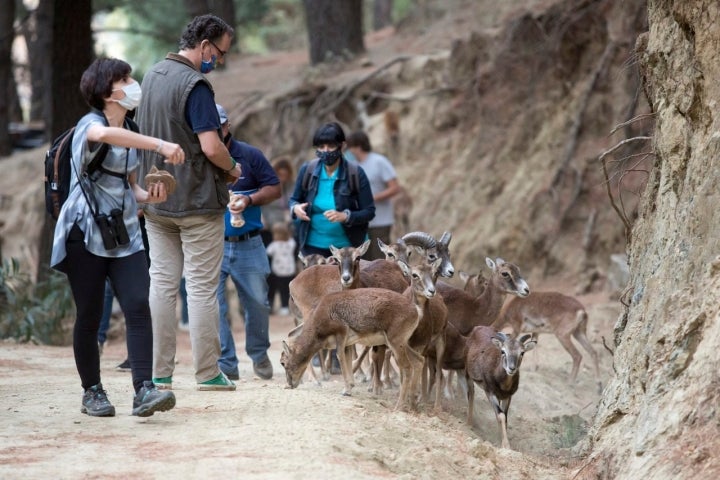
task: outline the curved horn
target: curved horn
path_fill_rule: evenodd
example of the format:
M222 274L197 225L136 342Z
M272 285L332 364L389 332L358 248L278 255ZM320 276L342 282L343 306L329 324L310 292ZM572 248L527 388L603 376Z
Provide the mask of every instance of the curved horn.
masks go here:
M447 246L450 242L452 237L452 233L448 231L444 232L440 239L438 243L443 244Z
M419 246L428 249L435 248L437 243L435 239L429 234L424 232L412 232L404 235L402 239L406 244L410 245Z

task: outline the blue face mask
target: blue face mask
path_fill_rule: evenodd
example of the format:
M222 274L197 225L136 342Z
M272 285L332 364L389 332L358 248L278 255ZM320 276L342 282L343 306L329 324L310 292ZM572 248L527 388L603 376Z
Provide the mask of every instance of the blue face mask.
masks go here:
M316 153L317 156L322 163L328 166L334 165L342 156L342 153L339 147L335 150L329 151L323 151L317 150Z
M205 74L209 73L215 69L217 62L217 58L215 54L211 55L211 59L209 61L201 60L201 64L200 69L201 73Z

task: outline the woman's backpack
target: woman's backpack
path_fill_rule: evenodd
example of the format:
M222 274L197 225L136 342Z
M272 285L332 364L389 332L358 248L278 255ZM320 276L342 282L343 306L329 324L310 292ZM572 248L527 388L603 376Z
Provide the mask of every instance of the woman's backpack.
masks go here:
M57 221L61 208L69 194L71 173L72 143L75 125L54 139L50 148L46 153L44 161L45 175L45 195L46 211ZM88 166L87 173L91 174L97 170L101 169L101 165L105 158L109 148L109 144L103 143L98 152ZM124 127L137 133L140 129L133 120L126 116ZM104 124L109 125L103 114Z

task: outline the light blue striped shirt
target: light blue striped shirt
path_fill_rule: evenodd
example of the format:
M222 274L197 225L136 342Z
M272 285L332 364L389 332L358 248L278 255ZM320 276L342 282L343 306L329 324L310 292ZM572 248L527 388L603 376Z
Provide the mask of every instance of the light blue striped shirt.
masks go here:
M93 124L105 125L102 116L92 111L79 120L74 133L72 145L72 165L70 185L70 192L60 211L54 234L52 255L50 264L53 268L66 258L66 239L75 222L84 233L85 246L90 253L105 257L126 257L144 249L137 213L138 206L132 188L125 189L123 179L102 173L95 182L85 182L93 191L100 212L108 215L113 208L120 209L124 207L123 218L130 240L127 245L108 250L104 248L101 234L78 182L78 174L82 174L92 160L100 145L95 145L95 151L90 151L87 135L88 128ZM119 173L125 174L127 156L127 169L128 175L138 167L137 150L111 146L102 164L105 169Z

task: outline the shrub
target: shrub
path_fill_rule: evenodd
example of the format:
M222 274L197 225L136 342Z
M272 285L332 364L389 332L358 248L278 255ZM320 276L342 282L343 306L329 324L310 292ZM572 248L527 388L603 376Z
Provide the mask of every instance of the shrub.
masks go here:
M65 343L64 320L73 317L75 309L70 289L65 276L53 270L46 280L34 285L29 275L21 270L19 260L4 260L0 266L0 338L13 338L22 342L34 341L39 343L56 345Z

